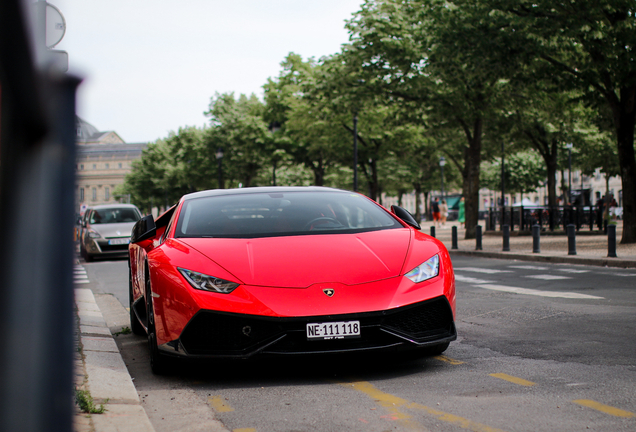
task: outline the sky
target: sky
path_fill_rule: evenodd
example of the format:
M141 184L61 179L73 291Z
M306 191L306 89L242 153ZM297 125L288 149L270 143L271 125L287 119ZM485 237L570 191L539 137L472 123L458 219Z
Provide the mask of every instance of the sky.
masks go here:
M229 92L263 95L262 87L270 77L279 76L280 64L290 52L317 59L340 51L341 45L349 41L344 25L360 7L364 0L280 0L49 0L64 16L67 28L63 40L53 49L68 51L70 72L85 79L78 90L78 115L101 131L116 131L127 143L155 141L184 126L203 126L210 121L204 114L214 94Z

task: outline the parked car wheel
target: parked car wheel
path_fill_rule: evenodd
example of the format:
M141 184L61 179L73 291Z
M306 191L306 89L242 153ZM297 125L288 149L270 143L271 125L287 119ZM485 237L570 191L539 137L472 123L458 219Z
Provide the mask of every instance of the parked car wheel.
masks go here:
M133 334L138 335L146 335L146 332L144 328L141 324L134 311L133 306L132 281L132 275L129 269L129 298L130 314L130 318L131 330Z
M148 323L148 340L150 359L150 364L152 373L158 375L164 375L170 371L169 359L159 351L157 344L154 311L152 301L152 295L151 284L148 269L146 269L146 299Z

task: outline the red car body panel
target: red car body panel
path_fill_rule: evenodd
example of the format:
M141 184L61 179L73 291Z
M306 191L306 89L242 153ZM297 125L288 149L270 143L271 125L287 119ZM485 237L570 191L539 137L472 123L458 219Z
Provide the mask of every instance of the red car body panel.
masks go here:
M323 234L254 238L173 238L176 224L172 223L166 236L162 227L154 239L130 246L130 258L133 301L142 300L145 295L152 295L157 344L161 345L178 339L189 322L199 311L206 310L266 317L303 317L341 315L389 310L444 296L447 300L455 317L455 281L449 254L441 242L411 227L392 215L404 228L348 234ZM228 295L194 289L177 269L182 268L238 283L239 287ZM435 255L440 254L439 275L423 282L414 283L403 275ZM152 293L145 293L146 267L150 277ZM179 215L183 200L174 211L173 222ZM325 295L324 289L334 289L332 298Z

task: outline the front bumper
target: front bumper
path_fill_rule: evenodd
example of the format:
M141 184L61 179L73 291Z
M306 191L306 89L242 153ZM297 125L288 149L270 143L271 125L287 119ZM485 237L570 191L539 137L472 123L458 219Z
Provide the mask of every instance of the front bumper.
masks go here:
M167 354L196 358L248 358L258 355L279 355L347 353L388 350L409 350L446 343L456 339L456 330L450 305L444 295L426 301L390 310L363 313L320 316L279 318L201 310L189 321L179 338L162 345L158 349ZM361 337L353 339L307 341L305 324L319 322L345 321L360 320Z
M121 244L109 244L110 239L92 239L86 248L87 252L91 255L115 256L126 256L128 253L129 243Z

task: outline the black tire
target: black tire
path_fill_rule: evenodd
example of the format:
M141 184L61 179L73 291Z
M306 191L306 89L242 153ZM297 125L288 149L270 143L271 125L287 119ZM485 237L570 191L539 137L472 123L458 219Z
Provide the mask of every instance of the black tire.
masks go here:
M84 249L84 254L83 256L85 261L88 262L92 262L94 259L95 258L91 255Z
M146 332L136 315L133 308L132 278L131 272L129 269L129 298L130 314L130 318L131 330L133 334L143 336L141 335L146 335Z
M146 267L146 301L147 311L148 331L147 335L148 339L150 362L151 372L156 375L163 375L169 372L171 368L170 359L160 352L157 345L153 304L151 286L149 273Z

